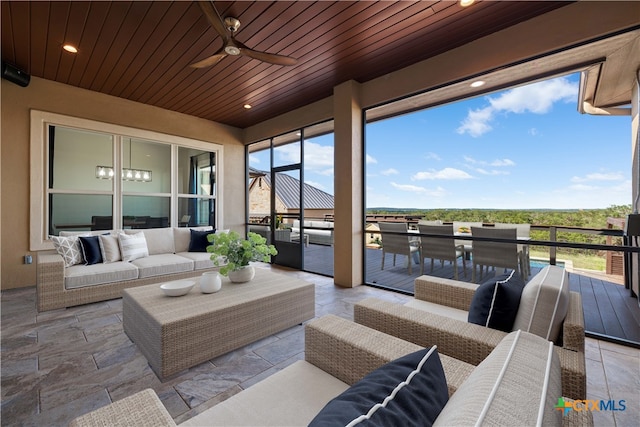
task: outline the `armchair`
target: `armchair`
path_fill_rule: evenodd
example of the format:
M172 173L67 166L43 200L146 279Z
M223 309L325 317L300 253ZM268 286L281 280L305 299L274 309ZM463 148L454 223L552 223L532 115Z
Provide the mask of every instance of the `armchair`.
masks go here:
M415 280L415 299L405 305L369 298L354 305L354 318L356 322L422 346L435 344L441 353L477 366L508 333L467 322L468 310L478 285L424 275ZM584 320L580 293L568 292L568 277L563 268L549 265L532 278L523 291L513 331L519 329L533 333L553 342L560 358L564 396L576 399L586 399L586 367L584 349Z

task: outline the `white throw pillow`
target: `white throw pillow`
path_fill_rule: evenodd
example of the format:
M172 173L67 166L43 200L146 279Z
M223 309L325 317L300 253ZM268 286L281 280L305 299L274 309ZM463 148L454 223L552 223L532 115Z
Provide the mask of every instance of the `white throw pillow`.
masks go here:
M136 259L147 257L149 256L146 239L143 231L135 234L131 234L119 233L118 238L122 260L125 261L132 261Z
M56 250L62 257L66 267L68 267L83 263L81 249L78 241L79 235L75 236L62 237L58 236L50 236Z
M99 242L101 253L103 259L103 263L110 263L119 261L122 259L120 254L119 241L117 237L110 235L99 235Z

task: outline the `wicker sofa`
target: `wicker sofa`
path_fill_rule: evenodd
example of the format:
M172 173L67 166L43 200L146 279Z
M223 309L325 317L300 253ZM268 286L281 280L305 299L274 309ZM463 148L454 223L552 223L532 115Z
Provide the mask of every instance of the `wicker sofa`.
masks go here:
M508 333L502 331L467 322L469 306L479 285L424 275L415 280L415 299L403 305L372 298L365 299L354 306L354 320L359 323L420 345L437 344L440 352L475 365L481 363ZM531 279L524 288L513 330L522 329L554 342L561 362L564 396L579 400L586 398L586 372L584 319L580 294L576 292L570 292L567 272L561 267L549 266L544 268ZM553 321L559 332L554 332Z
M335 396L341 396L366 375L387 363L422 349L416 345L333 315L326 315L307 324L305 330L305 359L297 362L180 424L182 426L250 425L273 426L288 426L307 425L314 422L324 426L316 417L335 416L334 412L324 408ZM435 425L469 425L473 424L500 425L593 425L592 413L585 411L570 411L565 415L554 408L560 392L560 368L553 346L547 346L545 340L528 333L515 332L504 339L484 362L477 367L441 354L440 358L450 400L436 414ZM153 390L147 389L72 420L71 427L96 426L175 426L174 422ZM433 393L414 393L409 398L423 399ZM353 406L361 404L362 398L358 394Z
M124 230L128 235L143 231L149 255L129 262L119 261L89 265L78 264L66 267L62 256L53 250L38 254L36 263L37 281L37 311L45 311L112 299L119 298L123 289L166 281L177 280L199 276L206 271L218 270L210 259L210 254L203 252L189 252L191 241L191 230L200 231L208 231L213 227L197 227L193 228L159 228ZM89 236L108 235L117 235L117 231L100 230L91 232L60 232L61 237L78 235Z

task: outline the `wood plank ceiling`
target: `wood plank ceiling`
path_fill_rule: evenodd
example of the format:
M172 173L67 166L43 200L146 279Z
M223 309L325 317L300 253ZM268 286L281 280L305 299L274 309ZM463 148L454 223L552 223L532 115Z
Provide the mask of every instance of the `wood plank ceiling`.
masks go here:
M296 57L299 63L289 67L272 65L245 57L226 57L212 67L197 70L188 66L215 53L222 45L221 37L210 27L197 3L185 1L51 1L2 1L2 59L35 76L243 128L331 95L334 86L350 79L365 82L562 6L569 2L480 1L465 9L453 1L216 1L215 5L223 17L234 16L242 23L236 38L252 49ZM66 43L77 45L78 54L70 54L61 48ZM253 106L249 111L242 108L247 102Z

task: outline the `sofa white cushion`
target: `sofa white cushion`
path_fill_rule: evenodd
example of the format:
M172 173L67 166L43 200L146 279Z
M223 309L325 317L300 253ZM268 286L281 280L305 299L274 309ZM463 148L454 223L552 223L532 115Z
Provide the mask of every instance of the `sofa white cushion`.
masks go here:
M135 234L141 232L143 233L146 241L149 255L171 253L175 253L174 236L173 228L149 228L151 229L133 230L125 230L125 233L130 234Z
M122 260L125 261L130 261L149 256L148 249L144 233L139 232L134 234L119 233L118 238Z
M174 242L174 250L173 252L177 253L184 252L188 252L188 250L191 236L190 229L202 231L212 230L214 228L210 226L203 226L201 227L181 227L173 228Z
M239 393L179 425L183 426L298 426L307 425L329 401L347 389L348 385L306 361L298 361L284 369L264 379Z
M562 412L553 408L561 394L561 375L559 359L551 343L538 336L521 331L515 331L506 336L483 362L478 365L452 396L436 420L433 426L466 426L477 425L510 426L531 425L558 426L562 425Z
M468 312L466 311L435 303L414 298L403 305L410 307L418 309L439 315L462 321L463 322L467 322Z
M119 261L119 262L92 264L94 265L77 265L66 268L64 283L66 289L71 289L103 284L118 282L126 280L130 280L138 278L138 269L129 262Z
M208 269L214 267L214 264L210 257L211 254L206 252L181 252L176 254L176 255L192 260L194 263L194 270Z
M115 262L123 260L122 259L120 251L119 242L117 237L112 235L99 235L99 243L102 256L103 260L103 263L110 263Z
M194 262L191 260L181 256L173 254L156 254L134 260L131 263L137 267L139 272L137 277L143 278L190 271L194 271Z
M79 243L79 239L80 235L74 235L72 236L50 236L56 250L62 257L66 267L68 267L82 263L82 252Z
M535 334L548 340L556 342L560 334L562 325L568 311L570 292L568 274L564 268L557 266L548 266L543 269L524 286L517 315L514 323L513 330L521 330Z

